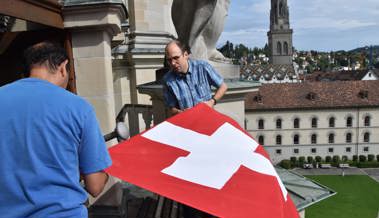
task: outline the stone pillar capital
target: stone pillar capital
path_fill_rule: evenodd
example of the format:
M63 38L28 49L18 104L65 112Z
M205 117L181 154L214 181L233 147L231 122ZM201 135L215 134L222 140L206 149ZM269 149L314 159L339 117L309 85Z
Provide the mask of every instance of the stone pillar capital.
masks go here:
M122 30L121 24L126 23L126 19L128 18L128 14L125 6L120 0L120 3L111 2L104 0L102 1L95 1L91 3L91 1L86 2L80 1L67 1L64 6L62 11L64 19L64 28L73 31L103 30L108 32L111 36L115 36L121 32Z

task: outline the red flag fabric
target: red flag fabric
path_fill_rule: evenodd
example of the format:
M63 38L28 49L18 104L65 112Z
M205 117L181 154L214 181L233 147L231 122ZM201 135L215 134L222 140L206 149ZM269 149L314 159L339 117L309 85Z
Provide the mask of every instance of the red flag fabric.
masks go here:
M232 218L258 217L263 218L294 218L299 216L295 207L262 146L258 145L255 140L232 119L216 111L204 104L200 104L193 108L177 115L136 136L109 149L113 162L112 166L106 170L109 174L158 194L209 213L219 217Z

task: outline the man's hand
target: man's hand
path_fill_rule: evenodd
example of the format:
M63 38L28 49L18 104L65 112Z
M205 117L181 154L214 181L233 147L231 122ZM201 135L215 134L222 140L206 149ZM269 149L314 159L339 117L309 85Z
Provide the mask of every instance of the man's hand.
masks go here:
M171 116L175 115L184 111L177 108L172 107L172 109L171 107L169 111Z
M214 99L210 99L210 100L203 102L206 104L210 107L213 108L215 104L215 103Z

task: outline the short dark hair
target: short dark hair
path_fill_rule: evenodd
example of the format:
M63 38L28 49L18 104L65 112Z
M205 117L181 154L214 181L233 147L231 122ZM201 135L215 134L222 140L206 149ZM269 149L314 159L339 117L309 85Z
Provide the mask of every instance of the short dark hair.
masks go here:
M64 61L69 60L68 56L65 50L61 47L51 42L41 42L27 48L24 52L24 62L25 74L29 74L31 69L36 66L43 66L47 67L49 72L52 73L57 69L59 65L63 63ZM69 64L66 65L66 70L69 71Z
M183 52L181 53L187 52L189 54L191 53L190 48L188 45L178 40L174 40L170 41L167 45L172 44L172 43L177 45L180 49Z

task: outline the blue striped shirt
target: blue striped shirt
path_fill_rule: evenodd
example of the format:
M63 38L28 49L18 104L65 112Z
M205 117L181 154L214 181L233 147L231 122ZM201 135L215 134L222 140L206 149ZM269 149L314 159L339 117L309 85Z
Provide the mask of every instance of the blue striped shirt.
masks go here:
M175 107L181 109L191 108L192 107L199 103L210 100L212 96L211 86L218 88L223 83L223 79L221 75L215 71L215 70L208 62L199 60L192 60L188 59L189 67L189 71L185 74L179 74L173 71L169 71L164 77L164 97L165 103L167 107Z

